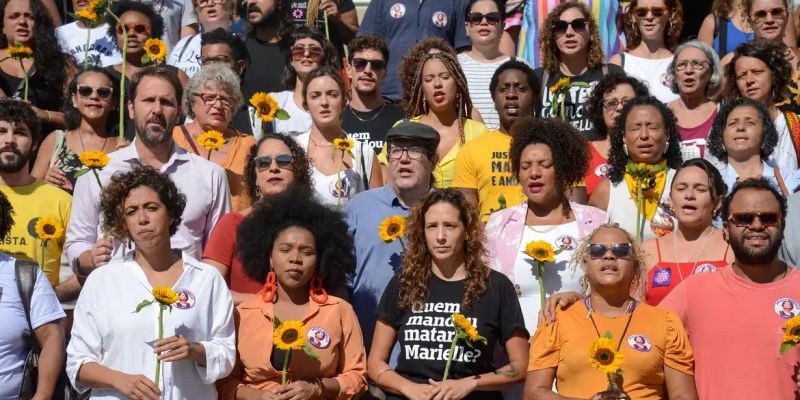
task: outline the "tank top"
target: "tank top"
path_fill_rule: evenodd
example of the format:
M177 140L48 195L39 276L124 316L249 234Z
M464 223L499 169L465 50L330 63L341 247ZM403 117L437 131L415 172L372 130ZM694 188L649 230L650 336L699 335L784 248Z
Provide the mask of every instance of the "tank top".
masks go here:
M51 157L51 166L59 169L64 173L66 180L65 186L62 188L71 194L73 193L75 183L77 180L76 173L83 169L83 165L79 159L77 154L67 146L65 132L61 129L54 132L56 135L56 142Z
M645 298L648 305L657 306L671 291L675 287L685 279L694 274L705 272L713 272L728 265L726 259L729 246L727 246L722 260L710 261L682 262L665 262L661 260L659 241L657 238L656 243L658 259L657 263L651 268L648 274Z
M726 17L717 16L715 20L716 29L716 33L713 44L713 47L717 52L720 58L724 57L728 53L732 52L739 44L754 39L754 34L742 31L736 27L732 20Z
M677 125L677 127L681 141L681 151L683 160L688 160L694 158L704 158L707 143L706 139L712 127L718 111L715 109L706 121L695 127L688 128Z
M592 143L590 141L588 145L590 152L589 168L585 173L584 180L587 193L590 196L598 184L603 180L608 179L608 171L609 167L607 159L600 154Z
M640 217L637 211L637 206L629 191L626 183L624 179L617 183L612 183L610 187L607 211L610 222L619 224L621 228L635 235L636 227L636 219ZM642 240L652 239L670 232L674 229L674 223L668 211L666 206L670 191L671 186L676 170L670 168L667 172L667 176L664 188L659 202L660 204L652 219L645 219L642 229L643 235Z
M651 94L665 104L677 99L680 96L671 90L672 81L668 72L668 67L672 62L674 57L671 55L668 57L660 59L648 59L640 57L627 53L620 53L623 69L627 75L639 79L647 85Z

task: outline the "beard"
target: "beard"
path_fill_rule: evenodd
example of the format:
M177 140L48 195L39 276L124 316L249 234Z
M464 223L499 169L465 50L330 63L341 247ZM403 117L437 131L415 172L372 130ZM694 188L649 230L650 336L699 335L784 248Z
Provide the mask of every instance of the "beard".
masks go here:
M160 144L165 142L171 138L171 129L163 117L154 117L136 124L136 135L142 142L150 144ZM148 127L148 124L153 122L158 122L162 127L161 131Z
M261 9L257 4L250 3L247 9L248 22L255 28L262 28L271 26L276 25L280 22L280 16L278 12L278 4L276 3L274 9L268 14L261 10ZM252 20L250 18L250 11L256 11L260 13L260 18Z
M767 264L771 262L777 256L783 240L783 229L780 229L778 233L774 238L770 237L768 241L769 245L763 248L755 248L747 247L744 243L744 237L742 236L730 241L730 245L736 260L750 265Z
M0 156L0 173L15 173L20 171L24 167L25 167L30 159L31 152L23 153L15 147L7 146L0 150L0 152L4 152L8 151L12 152L17 156L13 159L7 160L5 156Z

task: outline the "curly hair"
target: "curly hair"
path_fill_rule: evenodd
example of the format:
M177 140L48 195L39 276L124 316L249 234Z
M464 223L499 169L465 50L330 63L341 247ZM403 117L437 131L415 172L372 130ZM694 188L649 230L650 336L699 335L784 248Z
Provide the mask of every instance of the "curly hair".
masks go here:
M515 59L514 59L505 62L496 69L490 81L489 88L490 95L493 101L497 95L496 90L499 83L499 78L502 73L508 70L517 70L525 74L532 98L532 110L525 110L531 112L531 115L535 115L536 110L539 108L539 103L541 100L538 95L540 92L540 84L533 69L526 63Z
M296 187L290 187L285 193L262 200L242 222L237 229L236 252L243 266L243 270L246 275L257 282L265 282L268 272L272 269L270 258L276 239L284 230L294 227L305 229L311 233L315 240L317 258L316 273L321 277L323 285L328 292L333 292L344 287L347 275L355 272L354 244L341 213L318 202L311 196L298 195Z
M583 275L580 279L582 294L589 295L591 291L587 275L587 267L585 261L588 257L588 249L594 237L600 230L607 229L616 229L623 232L631 246L632 256L632 260L634 263L634 278L631 283L630 296L638 301L642 300L645 294L648 270L645 263L644 254L639 241L632 235L616 223L606 223L599 226L581 241L577 248L573 253L570 264L571 270L576 271L579 267L582 271Z
M789 96L790 94L788 87L791 80L792 68L786 57L790 50L784 43L776 43L761 39L756 39L749 41L743 42L734 49L733 53L733 57L729 63L725 68L725 79L728 83L727 88L726 98L730 100L744 96L739 90L736 77L736 62L743 57L749 57L758 59L764 63L771 74L771 87L772 101L776 103Z
M751 107L758 111L761 118L762 130L762 141L760 151L761 160L767 160L774 150L777 144L779 136L772 119L766 106L759 102L742 97L725 104L723 106L718 113L713 123L712 128L707 138L707 150L715 157L723 162L727 162L727 152L724 143L724 133L730 113L737 108L742 107Z
M117 0L112 2L110 7L112 12L120 18L127 12L131 11L140 13L146 16L150 23L150 27L149 38L162 38L164 31L164 21L161 15L156 12L152 4L133 0ZM108 26L107 35L111 38L115 48L122 50L117 41L117 36L116 29L119 23L108 12L105 21Z
M664 4L669 10L670 14L667 28L664 32L664 46L671 51L675 49L679 42L683 26L683 11L681 2L678 0L664 0ZM628 10L622 18L624 31L627 42L626 48L633 49L639 46L642 40L633 10L638 6L638 0L631 0Z
M41 77L41 83L34 80L29 84L46 93L48 102L53 100L55 104L61 104L64 99L63 89L67 80L68 56L63 53L55 33L55 28L49 15L40 0L28 0L34 22L33 37L33 46L34 50L33 59L33 68L39 72L35 75ZM7 48L12 44L0 29L0 48ZM10 0L0 0L0 21L4 20L6 7ZM7 93L9 97L13 93Z
M69 84L63 107L64 112L65 128L69 130L77 129L81 125L82 117L78 109L73 106L72 100L71 96L77 92L77 87L82 77L90 73L95 73L104 75L109 81L109 86L112 90L112 95L109 101L112 105L106 118L106 132L112 132L117 125L118 119L111 117L117 108L117 97L113 95L113 91L118 90L119 86L119 82L117 78L106 69L96 66L90 65L85 69L76 74Z
M630 160L625 148L624 141L626 120L631 111L636 107L649 106L655 107L659 112L663 120L665 132L667 136L667 149L665 155L667 166L672 169L678 169L682 163L682 157L680 147L680 137L677 128L675 116L669 108L663 103L654 97L648 96L633 99L625 105L613 128L611 136L611 145L608 158L609 170L609 180L613 183L619 183L623 179L626 172L626 166L629 160Z
M675 49L673 59L667 69L668 79L671 83L670 88L673 93L680 94L678 83L676 68L676 61L681 53L685 50L691 48L695 48L703 53L709 65L711 75L705 91L706 96L710 97L718 93L723 86L723 73L720 60L717 52L704 42L697 40L692 40L681 44Z
M450 53L453 57L457 57L455 49L444 39L439 37L428 37L412 46L402 57L397 72L402 88L403 96L400 102L402 108L407 109L410 102L417 71L420 64L427 55L432 51L436 50L442 52Z
M408 238L407 251L403 258L403 267L399 275L400 293L399 309L404 309L408 307L417 308L424 304L428 296L428 285L432 272L432 258L425 234L425 215L431 206L440 203L448 203L458 210L460 219L467 235L464 244L465 280L465 289L462 300L462 307L473 308L486 289L486 280L490 269L483 259L486 254L485 244L485 235L480 218L474 206L470 205L464 196L457 190L450 188L447 189L436 189L426 196L411 212L408 218L407 240Z
M694 158L683 162L676 172L674 177L677 177L679 173L685 169L692 167L702 169L707 177L710 196L715 206L721 198L724 198L728 190L727 186L724 181L718 169L710 162L702 158ZM677 179L673 179L671 188L674 186Z
M304 26L299 26L286 39L288 49L291 49L299 40L309 38L319 43L323 53L319 63L318 67L328 66L338 70L340 67L338 53L336 49L328 39L324 36L315 30ZM282 87L290 88L294 88L298 78L297 73L291 65L291 55L289 60L286 64L280 78Z
M601 65L605 59L597 23L590 10L583 3L573 2L566 2L561 4L552 10L545 20L540 29L540 50L542 54L542 66L551 73L557 72L560 67L560 52L557 46L557 40L555 30L555 25L560 19L561 15L567 10L574 8L580 10L587 22L587 31L589 34L589 39L587 45L587 65L588 69L592 69Z
M0 121L13 122L16 124L25 124L31 132L34 143L38 144L41 137L41 123L30 105L20 100L9 98L0 98Z
M4 193L0 190L0 240L3 240L7 238L14 224L13 216L14 212L13 207L8 199Z
M628 75L622 72L612 72L602 77L591 92L587 105L587 113L593 123L594 128L598 138L602 140L606 138L608 134L608 129L605 125L603 100L604 96L621 85L626 84L632 87L636 97L648 96L650 95L648 87L642 82L636 78Z
M103 231L121 240L125 240L131 237L125 222L125 201L133 190L140 187L148 187L158 194L159 199L164 206L168 215L171 220L169 228L170 237L175 234L182 220L182 215L186 205L186 196L179 191L169 176L156 170L149 166L138 166L127 172L118 172L113 175L109 184L103 191L101 196L100 207L103 220Z
M303 186L310 189L312 180L310 166L305 150L294 140L292 136L280 133L264 133L257 143L251 147L247 157L243 173L245 178L245 186L252 203L261 198L257 184L257 173L255 165L255 159L262 144L268 140L278 140L288 147L292 156L292 169L294 180L293 186Z
M192 118L196 117L193 108L193 104L196 97L207 85L212 84L216 86L218 90L229 93L231 100L230 110L240 110L244 102L243 96L240 87L240 81L238 73L234 72L228 64L214 63L209 65L204 66L189 79L183 94L183 106L185 114Z
M379 51L383 57L384 61L388 63L390 55L387 45L383 38L377 35L368 34L366 35L358 36L350 41L347 45L347 53L348 62L352 63L353 58L355 53L365 51L370 49Z
M784 225L787 212L787 200L778 189L769 179L762 177L755 177L746 179L735 184L728 196L725 197L721 209L721 214L723 221L727 221L730 216L730 206L735 196L740 190L749 189L768 191L774 196L779 203L779 208L782 218L782 226Z
M555 173L555 189L561 198L564 215L570 213L569 198L566 194L568 189L576 185L584 179L584 173L588 169L590 156L588 147L585 141L576 129L570 124L559 119L524 117L515 123L512 129L512 137L509 156L514 177L519 181L522 153L528 146L536 144L544 144L548 146L552 154Z

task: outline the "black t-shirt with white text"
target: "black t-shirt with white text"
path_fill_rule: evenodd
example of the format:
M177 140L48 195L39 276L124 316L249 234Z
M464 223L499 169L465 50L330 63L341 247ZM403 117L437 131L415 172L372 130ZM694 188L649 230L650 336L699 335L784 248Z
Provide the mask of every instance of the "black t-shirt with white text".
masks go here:
M383 147L385 139L389 129L406 116L402 108L394 104L385 101L382 106L367 112L363 112L354 110L348 105L344 111L343 116L342 128L349 138L356 139L368 142L376 154L380 154Z
M280 81L281 75L289 59L289 52L282 43L267 43L252 36L246 39L245 43L248 53L249 59L245 71L243 79L243 91L245 103L249 104L249 100L255 92L279 92L285 90Z
M296 26L306 26L307 14L308 0L291 0L289 10L290 16ZM329 39L336 49L340 58L344 57L344 46L347 45L343 41L333 21L329 17L328 24L328 29ZM349 11L355 10L355 6L352 0L334 0L337 4L338 11L339 15ZM321 34L325 35L325 28L324 11L320 9L312 27Z
M511 281L504 275L492 269L486 281L486 290L475 305L469 309L462 307L461 303L465 289L465 280L455 281L445 281L431 274L428 284L428 299L421 309L414 310L410 307L402 310L398 308L400 289L398 275L392 278L382 296L376 312L377 317L396 329L400 350L395 371L409 380L426 384L429 378L441 381L455 331L453 327L452 313L459 312L469 319L478 330L479 334L487 339L487 346L479 342L471 349L462 339L457 342L448 378L457 379L497 370L494 356L495 348L503 345L518 330L528 337L516 292ZM465 398L470 400L483 399L503 399L500 392L489 392L475 391ZM386 398L397 398L388 394Z

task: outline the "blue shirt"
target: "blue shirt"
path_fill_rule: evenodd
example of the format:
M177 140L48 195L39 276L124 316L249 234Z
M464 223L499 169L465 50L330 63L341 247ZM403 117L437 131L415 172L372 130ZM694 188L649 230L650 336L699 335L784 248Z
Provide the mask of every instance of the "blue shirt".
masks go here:
M395 100L402 98L402 90L397 73L401 58L415 43L431 36L443 38L456 48L471 46L466 32L464 11L468 0L372 0L364 15L358 34L374 34L380 36L386 41L390 53L386 78L382 84L382 93L385 97Z
M800 173L797 171L789 171L779 170L785 187L790 195L800 184ZM737 182L739 177L737 172L728 163L721 172L723 180L728 188L728 194L732 191L734 186ZM776 170L766 162L762 161L763 167L762 177L767 179L779 193L784 193L776 177Z
M345 211L349 232L354 238L356 261L356 270L353 276L348 277L348 285L352 294L350 300L359 321L363 335L365 348L369 350L376 321L376 312L379 301L390 280L400 269L402 265L401 259L402 247L398 241L387 244L378 235L379 226L385 218L395 215L406 217L409 213L409 208L402 204L390 185L363 192L353 197L347 205Z

